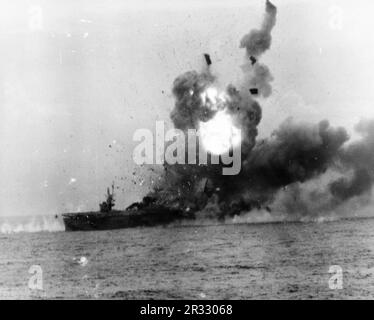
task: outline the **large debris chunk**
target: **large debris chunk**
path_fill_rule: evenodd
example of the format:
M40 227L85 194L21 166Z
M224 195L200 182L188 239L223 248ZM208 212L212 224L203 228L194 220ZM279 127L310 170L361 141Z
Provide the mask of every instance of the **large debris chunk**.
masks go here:
M204 55L205 59L206 62L209 67L212 63L210 56L210 55L205 53Z
M250 88L249 90L252 95L257 95L258 93L258 89L256 88Z

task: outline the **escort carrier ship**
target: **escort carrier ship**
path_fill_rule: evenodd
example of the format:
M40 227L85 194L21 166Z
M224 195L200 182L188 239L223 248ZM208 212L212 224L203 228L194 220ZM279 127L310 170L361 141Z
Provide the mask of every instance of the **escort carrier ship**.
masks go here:
M176 208L169 207L157 203L156 199L151 197L144 197L142 202L132 204L124 210L117 210L113 209L115 200L114 199L114 187L112 184L112 192L107 188L106 200L100 204L100 211L69 213L62 214L64 224L65 224L65 231L79 231L102 230L128 228L143 226L148 226L165 225L179 219L190 219L194 217L188 214L183 210Z

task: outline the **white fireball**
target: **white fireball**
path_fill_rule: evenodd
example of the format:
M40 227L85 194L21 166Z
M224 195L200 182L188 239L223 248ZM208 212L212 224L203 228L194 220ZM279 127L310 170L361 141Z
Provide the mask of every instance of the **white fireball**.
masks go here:
M206 150L213 154L222 154L228 151L238 145L241 141L241 131L233 124L232 117L224 110L219 110L213 118L206 122L200 122L200 135L203 146Z
M231 116L227 111L227 104L229 97L226 92L219 89L213 86L208 86L201 94L201 99L203 104L210 109L214 111L217 111L213 118L206 122L199 122L199 132L202 144L206 151L218 155L226 152L238 145L241 141L241 131L233 124L233 120Z

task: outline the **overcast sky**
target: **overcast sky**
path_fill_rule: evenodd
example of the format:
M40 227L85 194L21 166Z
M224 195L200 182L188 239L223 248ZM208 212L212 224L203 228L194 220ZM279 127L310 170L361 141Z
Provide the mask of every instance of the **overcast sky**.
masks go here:
M98 209L98 203L103 200L106 187L114 180L117 187L117 207L122 208L144 195L149 185L145 170L136 167L131 158L133 148L132 135L137 128L154 128L156 119L169 122L169 113L174 104L170 91L174 78L183 72L194 69L199 70L203 64L202 53L210 52L213 62L213 69L223 83L237 83L241 76L240 68L245 53L237 46L243 34L260 25L265 6L263 0L229 1L184 1L180 0L126 1L67 0L27 1L13 0L0 2L0 215L53 214L68 211ZM262 102L263 118L259 128L261 136L267 136L283 120L289 116L316 122L327 117L333 125L345 125L350 131L356 122L363 118L374 118L374 36L373 1L273 1L278 7L278 20L273 32L273 46L262 58L274 74L273 95Z

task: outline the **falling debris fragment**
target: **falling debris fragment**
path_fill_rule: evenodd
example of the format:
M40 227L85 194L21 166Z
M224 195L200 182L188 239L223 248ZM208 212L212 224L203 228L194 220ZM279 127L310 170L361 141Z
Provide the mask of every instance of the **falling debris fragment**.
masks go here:
M258 93L258 89L256 88L250 88L249 90L252 95L257 95Z
M270 48L272 39L271 32L276 23L276 19L277 9L270 1L266 1L265 12L265 16L262 24L260 28L252 30L242 38L240 43L240 47L246 49L248 56L257 58Z
M250 56L249 58L251 62L252 66L253 65L255 64L257 60L254 56Z
M209 54L204 54L205 59L208 66L210 66L212 63L211 59Z

